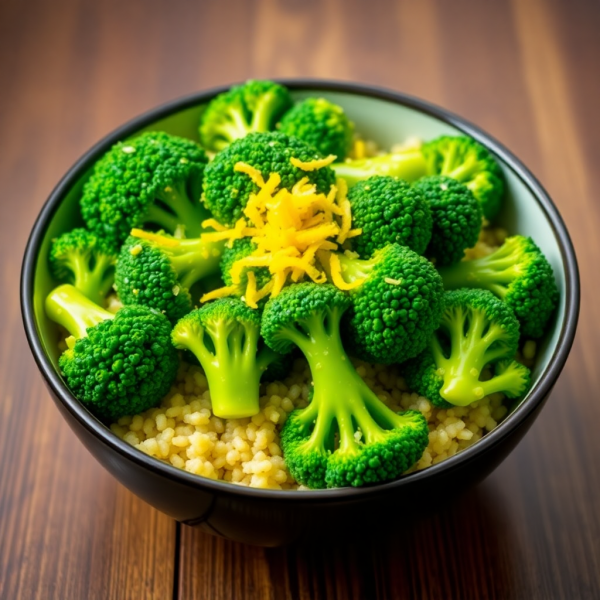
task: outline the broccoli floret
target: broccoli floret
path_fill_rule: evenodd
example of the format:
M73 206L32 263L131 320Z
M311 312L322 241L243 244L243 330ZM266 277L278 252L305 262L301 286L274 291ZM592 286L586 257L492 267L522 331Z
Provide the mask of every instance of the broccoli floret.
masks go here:
M420 149L409 149L398 152L361 159L349 160L331 165L338 176L344 178L351 186L374 175L383 175L394 176L413 182L426 175L445 175L465 184L473 193L482 206L483 214L489 221L496 216L501 206L505 187L503 174L498 164L490 152L483 146L471 138L464 136L441 136L422 145Z
M133 139L116 144L97 162L90 178L84 187L81 202L82 214L88 228L118 251L133 227L152 224L170 233L183 226L188 237L195 237L201 234L201 222L210 216L200 202L202 179L207 159L203 149L193 141L161 132L147 132Z
M432 333L438 326L443 306L443 288L441 279L432 264L406 247L393 244L378 251L368 260L356 259L346 255L339 256L344 280L349 283L364 279L362 284L350 291L351 305L345 316L343 329L348 350L352 355L365 360L382 364L400 363L415 356L424 348Z
M530 386L530 372L526 367L513 360L519 339L519 324L511 309L489 291L460 289L445 294L445 307L440 327L431 338L429 345L422 354L404 366L404 375L409 388L426 397L439 407L466 406L490 394L500 392L511 398L521 397ZM493 376L484 382L480 379L483 369L490 366L494 368Z
M83 228L77 228L64 234L53 240L49 256L50 267L53 275L59 280L71 283L91 300L96 303L102 305L114 282L114 268L116 261L116 256L104 241L91 232Z
M419 148L359 159L347 159L343 162L338 162L331 165L337 176L345 179L349 186L354 186L360 181L376 176L384 176L397 177L409 182L413 182L428 174L428 162Z
M466 185L473 193L481 205L483 214L488 220L492 220L500 210L504 193L505 185L502 171L491 153L483 146L470 137L464 136L442 136L422 145L422 151L428 162L428 173L448 176Z
M251 81L239 86L234 86L228 91L218 95L209 103L201 117L199 130L201 143L208 149L215 152L222 150L235 140L243 137L252 132L266 132L274 129L279 117L290 108L292 101L288 89L271 81Z
M204 242L202 238L178 239L164 235L150 234L146 239L132 236L128 238L122 248L116 268L116 281L115 286L121 300L125 305L140 304L162 312L173 322L190 312L194 306L189 289L196 283L218 272L224 242Z
M551 266L542 252L530 237L514 236L507 239L499 249L490 255L470 261L462 261L457 264L439 269L446 289L454 289L463 287L487 289L503 300L512 308L521 324L521 331L524 336L535 338L542 336L548 321L557 304L559 295Z
M352 227L362 229L362 234L353 239L353 248L361 257L370 257L374 252L389 244L396 243L407 246L418 254L423 254L430 241L432 233L432 216L430 207L419 191L403 180L386 176L374 176L359 182L349 190L348 196L352 209Z
M231 226L243 215L243 210L251 193L257 193L259 189L247 174L233 170L238 161L245 163L259 170L266 181L271 173L278 173L281 178L280 187L290 189L301 179L305 177L316 186L318 192L327 194L335 180L335 174L328 166L311 171L304 171L292 165L289 159L296 158L303 162L308 162L322 158L312 146L296 138L290 137L280 132L253 133L234 142L216 155L213 161L207 166L204 181L204 198L206 206L220 223Z
M356 372L342 346L339 329L342 316L349 306L351 299L343 292L329 284L300 283L288 287L267 303L262 320L261 332L266 342L274 350L285 354L297 345L308 360L314 384L313 394L309 407L292 411L282 430L281 441L287 466L298 482L312 488L356 486L387 481L398 477L420 458L428 442L428 426L423 414L415 411L396 413L383 404Z
M227 244L224 248L220 264L222 279L227 286L233 285L233 281L231 275L231 268L235 262L250 255L256 250L256 244L252 242L251 238L247 237L235 240L230 249ZM252 271L255 276L257 289L260 289L270 281L272 277L267 267L246 267L241 271L240 284L240 293L246 289L248 280L247 272Z
M91 301L72 285L64 284L52 291L46 299L46 312L50 318L64 327L73 337L67 340L69 347L59 358L59 366L72 393L98 417L108 421L115 421L124 416L139 413L157 405L175 380L179 363L177 353L170 343L170 324L164 315L142 306L123 307L116 315L105 310Z
M283 117L280 124L280 131L290 136L294 136L303 140L315 147L323 156L334 155L340 160L344 159L350 150L354 131L354 124L350 121L341 107L323 98L308 98L290 109Z
M172 333L172 342L176 348L191 351L199 361L207 377L211 397L213 413L220 418L234 419L253 416L259 412L259 381L270 364L280 357L268 347L259 348L260 317L258 313L236 298L224 298L205 305L182 318L175 326Z
M429 176L418 181L412 186L421 192L431 208L433 223L433 227L431 239L426 251L427 257L434 258L437 266L450 265L460 261L464 256L465 249L473 247L477 242L482 223L482 211L481 206L472 193L466 186L455 180L445 176Z

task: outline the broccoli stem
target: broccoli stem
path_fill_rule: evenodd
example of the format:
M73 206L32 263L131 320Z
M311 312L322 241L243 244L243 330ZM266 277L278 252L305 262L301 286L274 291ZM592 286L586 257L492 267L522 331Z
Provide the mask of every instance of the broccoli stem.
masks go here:
M294 341L306 356L313 379L314 395L310 405L298 417L298 423L308 432L314 422L314 428L309 438L303 445L306 449L319 450L323 448L333 452L335 424L339 433L339 450L345 453L356 453L363 443L370 444L384 438L384 429L392 429L406 424L407 420L390 409L379 400L357 373L343 348L339 334L339 324L342 312L334 309L329 312L325 321L317 314L301 325L305 334L294 328L286 328L285 336ZM361 436L357 439L356 434L359 429Z
M166 230L172 233L181 225L185 226L185 230L186 236L191 238L197 237L203 232L202 223L209 215L208 211L203 207L199 200L192 201L189 197L184 184L181 183L175 186L169 186L165 188L157 194L157 198L166 204L172 213L155 204L150 205L145 217L146 221L154 223L162 227Z
M73 336L77 339L87 336L87 329L94 326L103 321L115 318L114 314L107 311L93 302L72 284L64 284L54 289L47 297L45 303L46 313L51 319L64 327Z
M204 331L194 328L177 328L174 338L176 345L189 349L199 359L208 381L212 404L213 413L220 418L235 419L253 416L259 412L259 394L260 378L268 366L278 355L270 350L262 351L257 355L256 350L259 334L257 328L247 327L237 322L223 319L215 322ZM205 344L205 333L210 337L215 352L210 351Z
M274 113L277 108L279 101L275 94L267 93L261 98L259 106L254 111L250 128L254 132L266 132L270 130L271 122Z
M73 274L73 285L92 301L98 304L101 304L112 285L112 277L106 277L106 273L112 264L111 258L105 255L99 255L96 260L93 268L90 270L90 263L92 256L91 250L83 253L79 252L71 254L66 262L69 269Z
M437 336L433 336L431 349L444 381L440 394L446 400L454 405L465 406L482 398L493 391L500 391L504 388L496 388L492 381L484 382L479 379L482 371L485 366L503 356L506 352L501 344L493 345L503 338L504 332L500 326L492 325L486 330L487 320L484 314L478 311L473 311L467 325L467 314L463 311L457 308L450 319L444 319L442 326L450 336L451 352L449 358L445 356Z
M522 265L518 262L518 257L505 252L502 246L498 251L488 256L468 261L463 261L448 267L442 267L438 269L444 284L444 288L449 290L463 287L487 289L501 298L505 297L508 290L508 285L522 272Z
M348 283L352 283L357 280L361 279L365 279L376 265L376 261L371 259L365 260L350 257L344 254L339 254L340 264L344 280Z
M396 176L409 182L413 182L428 174L427 162L420 149L401 152L333 164L332 167L335 171L337 176L345 179L350 186L354 185L360 181L375 175Z
M189 289L193 284L207 276L216 273L219 269L220 261L224 246L224 241L212 242L203 241L202 238L181 240L176 248L163 248L164 252L168 255L171 263L177 274L178 280L185 289Z

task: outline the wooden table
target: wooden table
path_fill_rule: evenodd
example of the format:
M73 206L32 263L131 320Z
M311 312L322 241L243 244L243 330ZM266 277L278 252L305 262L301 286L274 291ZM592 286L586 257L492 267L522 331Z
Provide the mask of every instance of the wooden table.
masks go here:
M600 4L584 0L424 1L245 1L3 0L0 6L0 230L2 302L0 334L0 599L9 600L252 598L288 599L439 598L600 598L600 378L599 374L600 274L600 110ZM21 257L32 222L56 181L89 146L124 121L160 103L219 83L271 76L307 76L354 80L385 86L425 98L469 118L502 141L529 165L554 198L574 238L583 280L582 309L577 341L551 400L523 442L493 475L458 501L427 520L408 524L403 532L346 545L260 549L223 541L173 522L126 491L92 459L58 415L35 366L22 331L17 291Z

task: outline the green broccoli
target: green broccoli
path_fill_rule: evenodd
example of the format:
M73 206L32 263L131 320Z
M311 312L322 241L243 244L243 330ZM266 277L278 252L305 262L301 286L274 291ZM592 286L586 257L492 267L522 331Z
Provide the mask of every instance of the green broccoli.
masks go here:
M114 282L114 268L116 261L116 256L101 239L91 232L83 228L77 228L65 233L53 240L49 256L50 269L54 277L61 281L65 281L71 283L91 300L96 303L102 305Z
M124 305L139 304L163 312L173 323L193 309L193 301L189 290L194 284L218 272L224 242L204 242L202 238L186 239L178 239L168 236L141 232L145 238L130 236L122 247L116 269L116 281L115 286Z
M430 176L421 179L412 185L423 195L431 208L433 220L433 228L430 242L425 253L429 258L434 258L437 266L450 265L460 261L464 256L465 249L473 247L477 242L482 223L482 211L481 206L472 193L466 186L455 180L445 176Z
M259 412L259 381L269 365L279 359L279 355L266 346L259 349L260 337L260 318L258 313L236 298L223 298L207 304L183 317L175 326L172 333L172 342L176 348L191 351L201 364L208 381L213 411L217 417L233 419L253 416Z
M59 359L59 366L72 393L98 417L104 420L115 421L124 416L139 413L157 405L175 380L179 364L177 353L170 343L171 326L165 316L155 311L141 306L123 307L116 315L105 310L91 301L72 285L64 284L53 290L46 299L46 311L49 318L63 326L73 337L67 339L68 348Z
M227 245L224 248L220 264L222 279L227 286L233 285L233 281L230 272L232 267L235 262L250 255L257 247L248 236L237 240L233 241L231 248ZM241 293L246 290L247 284L247 272L252 271L255 276L257 289L260 289L270 281L272 277L267 267L245 267L241 273L240 282L240 289Z
M216 96L207 106L201 117L199 130L201 143L209 150L217 152L222 150L235 140L243 137L252 132L266 132L274 129L279 117L293 104L288 89L283 86L270 81L255 81L251 80L240 86L234 86L229 90Z
M519 339L519 324L511 309L489 291L461 289L445 294L445 308L439 330L432 336L428 347L417 357L404 366L404 375L409 388L426 397L439 407L466 406L490 394L500 392L511 398L521 397L530 386L530 372L526 367L513 360L516 352ZM494 368L493 376L484 382L480 379L483 369L489 366Z
M362 229L362 234L353 239L353 249L362 257L369 257L376 251L391 243L407 246L418 254L423 254L430 241L432 233L432 216L430 207L419 191L404 181L393 177L385 176L373 176L357 184L349 190L348 196L352 209L352 227Z
M521 324L521 331L523 335L534 338L542 336L548 321L557 304L559 295L551 266L542 252L530 237L514 236L506 239L503 245L491 255L468 261L462 261L454 265L439 269L446 289L454 289L463 287L487 289L503 300L512 308Z
M350 290L351 306L345 316L343 329L348 351L352 355L365 360L382 364L400 363L415 356L424 348L432 333L438 326L443 306L443 288L441 279L432 264L406 247L392 244L374 253L370 260L360 260L344 254L339 256L343 278L349 284L364 280L361 285Z
M334 155L340 160L344 159L351 149L354 130L354 124L350 121L341 107L323 98L309 98L297 104L284 114L279 127L282 132L290 136L294 136L305 141L318 150L323 156Z
M483 215L490 220L496 216L501 206L505 187L503 174L498 164L490 152L483 146L470 137L464 136L441 136L422 145L420 149L413 148L399 152L337 163L332 166L338 176L345 178L350 186L374 175L383 175L396 176L412 183L425 175L445 175L465 184L473 193L482 206Z
M329 284L300 283L288 287L267 303L262 319L261 332L267 344L275 351L285 353L297 345L307 358L312 373L314 392L308 408L293 410L282 429L281 440L287 466L298 482L311 488L356 486L387 481L398 477L419 459L428 443L428 427L425 417L415 410L397 414L383 404L356 372L341 343L339 327L342 316L351 303L348 295Z
M146 132L128 141L117 143L95 164L91 177L85 184L81 201L82 214L88 228L117 251L125 240L132 228L152 224L170 233L184 226L187 237L197 237L202 231L201 222L210 216L200 202L202 179L207 159L203 149L193 141L160 132Z
M232 226L242 215L250 194L258 192L258 187L247 174L235 171L234 167L239 162L245 163L259 170L266 181L271 173L278 173L281 178L280 187L290 189L302 178L307 177L310 182L315 184L318 192L327 193L335 182L335 175L329 166L311 171L304 171L292 165L289 159L296 158L303 162L308 162L321 158L319 154L313 147L302 141L279 132L268 133L253 133L234 142L216 155L213 161L207 166L204 181L204 200L207 207L221 224Z
M376 176L383 176L396 177L409 182L413 182L428 174L428 163L420 149L412 149L359 159L347 159L343 162L338 162L331 165L337 176L345 179L350 187L355 185L360 181Z

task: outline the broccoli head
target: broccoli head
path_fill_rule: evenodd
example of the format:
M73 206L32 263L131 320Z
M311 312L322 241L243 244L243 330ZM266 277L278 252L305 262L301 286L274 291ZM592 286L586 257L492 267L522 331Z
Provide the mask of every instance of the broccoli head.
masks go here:
M477 242L482 223L482 213L481 206L472 193L466 186L455 180L445 176L430 176L421 179L413 185L423 196L431 208L433 223L431 240L426 251L427 256L435 259L436 266L450 265L460 261L464 256L465 249L473 247Z
M361 257L370 257L374 252L389 244L396 243L400 245L407 246L418 254L423 254L430 241L432 233L432 220L431 209L419 190L411 186L405 181L390 176L374 176L359 182L349 190L348 196L352 209L352 227L362 229L362 234L353 239L353 248Z
M235 262L252 254L256 248L256 244L252 241L250 237L244 237L233 241L230 248L227 244L224 248L220 264L222 278L227 286L233 285L233 280L231 274L231 268ZM251 271L255 274L257 288L261 288L271 280L271 276L268 267L245 267L241 273L240 282L240 290L242 291L246 289L248 281L248 272Z
M425 175L445 175L465 184L473 193L481 205L484 216L490 220L496 216L501 206L505 187L503 173L495 159L487 149L469 136L442 136L425 143L419 149L412 148L396 152L361 159L349 160L331 165L338 176L347 180L349 187L374 175L396 176L412 183Z
M505 186L503 174L496 160L486 148L468 136L441 136L422 145L422 151L428 162L428 173L448 176L466 185L473 193L481 205L483 214L488 220L492 220L500 210L504 194Z
M184 226L186 235L193 238L202 232L201 224L209 215L200 202L202 179L207 159L203 149L193 141L161 132L146 132L130 140L117 143L96 163L92 174L84 187L81 202L82 215L89 229L118 251L132 228L151 224L170 233Z
M294 136L305 141L317 149L323 156L334 155L340 160L344 159L350 150L354 131L354 124L350 121L341 107L323 98L308 98L290 109L283 117L280 124L280 131L290 136Z
M318 152L306 142L279 132L253 133L234 142L216 155L213 161L207 165L204 182L204 200L207 207L218 221L224 225L232 226L242 215L250 194L258 192L259 188L247 174L235 170L236 163L245 163L260 171L266 181L271 173L277 173L281 178L280 188L290 189L300 180L305 177L316 186L318 192L327 194L336 177L330 167L325 167L311 171L304 171L292 164L289 159L295 158L303 162L309 162L321 158Z
M92 301L101 305L112 287L114 279L114 268L116 261L116 256L104 241L93 233L83 228L77 228L64 234L53 240L49 256L49 261L52 274L59 280L71 283Z
M235 86L211 100L200 118L200 140L203 146L213 152L218 152L230 145L233 141L244 137L250 133L272 131L280 117L293 103L287 88L271 81L248 81L244 84Z
M286 464L298 482L311 488L358 486L387 481L398 477L420 458L428 442L428 425L422 414L415 411L396 413L387 407L357 374L343 348L340 336L340 319L351 303L348 295L329 284L300 283L286 288L277 296L270 299L263 314L261 332L266 342L273 350L284 353L297 346L308 360L314 384L312 397L308 408L293 410L283 428L281 438Z
M251 80L242 85L234 86L229 90L216 96L207 106L201 117L199 130L201 143L209 150L217 152L222 150L235 140L243 137L252 132L266 132L274 129L279 117L290 108L292 102L288 89L281 85L266 80L260 81Z
M259 348L260 340L260 318L257 311L251 309L240 300L235 298L223 298L205 305L201 308L193 311L178 321L172 332L172 342L176 348L191 351L201 364L208 381L212 404L213 413L220 418L234 419L253 416L259 412L259 381L269 365L279 359L279 355L267 347Z
M173 323L192 310L193 302L189 289L196 283L218 272L224 242L205 242L202 238L184 239L176 239L170 236L155 234L139 231L145 237L130 236L122 247L116 269L116 287L121 301L126 305L137 304L146 306L164 313Z
M348 350L352 355L365 360L382 364L400 363L415 356L424 348L432 333L438 326L443 306L444 293L441 279L431 263L406 247L392 244L374 253L370 259L362 260L346 255L339 255L343 277L347 283L362 282L350 292L351 305L345 316L343 329Z
M551 265L537 245L528 237L514 236L506 239L503 245L493 253L484 257L468 261L462 261L454 265L439 269L446 289L455 289L463 287L487 289L503 300L511 307L520 322L522 334L536 339L541 336L557 304L559 296Z
M72 337L67 339L69 348L59 357L59 366L72 393L100 419L114 421L124 416L139 413L157 405L175 380L179 363L177 353L170 343L170 324L164 315L142 306L123 307L116 315L105 310L91 301L72 285L64 284L52 291L46 299L46 312L51 319L65 327Z
M513 360L516 352L519 338L519 324L511 309L491 293L484 290L459 289L445 294L445 307L440 327L432 337L427 348L417 357L404 366L404 375L409 388L430 399L437 407L466 406L490 394L500 392L511 398L521 397L530 386L530 374L527 368ZM487 367L493 368L493 376L485 381L481 380L482 371Z

